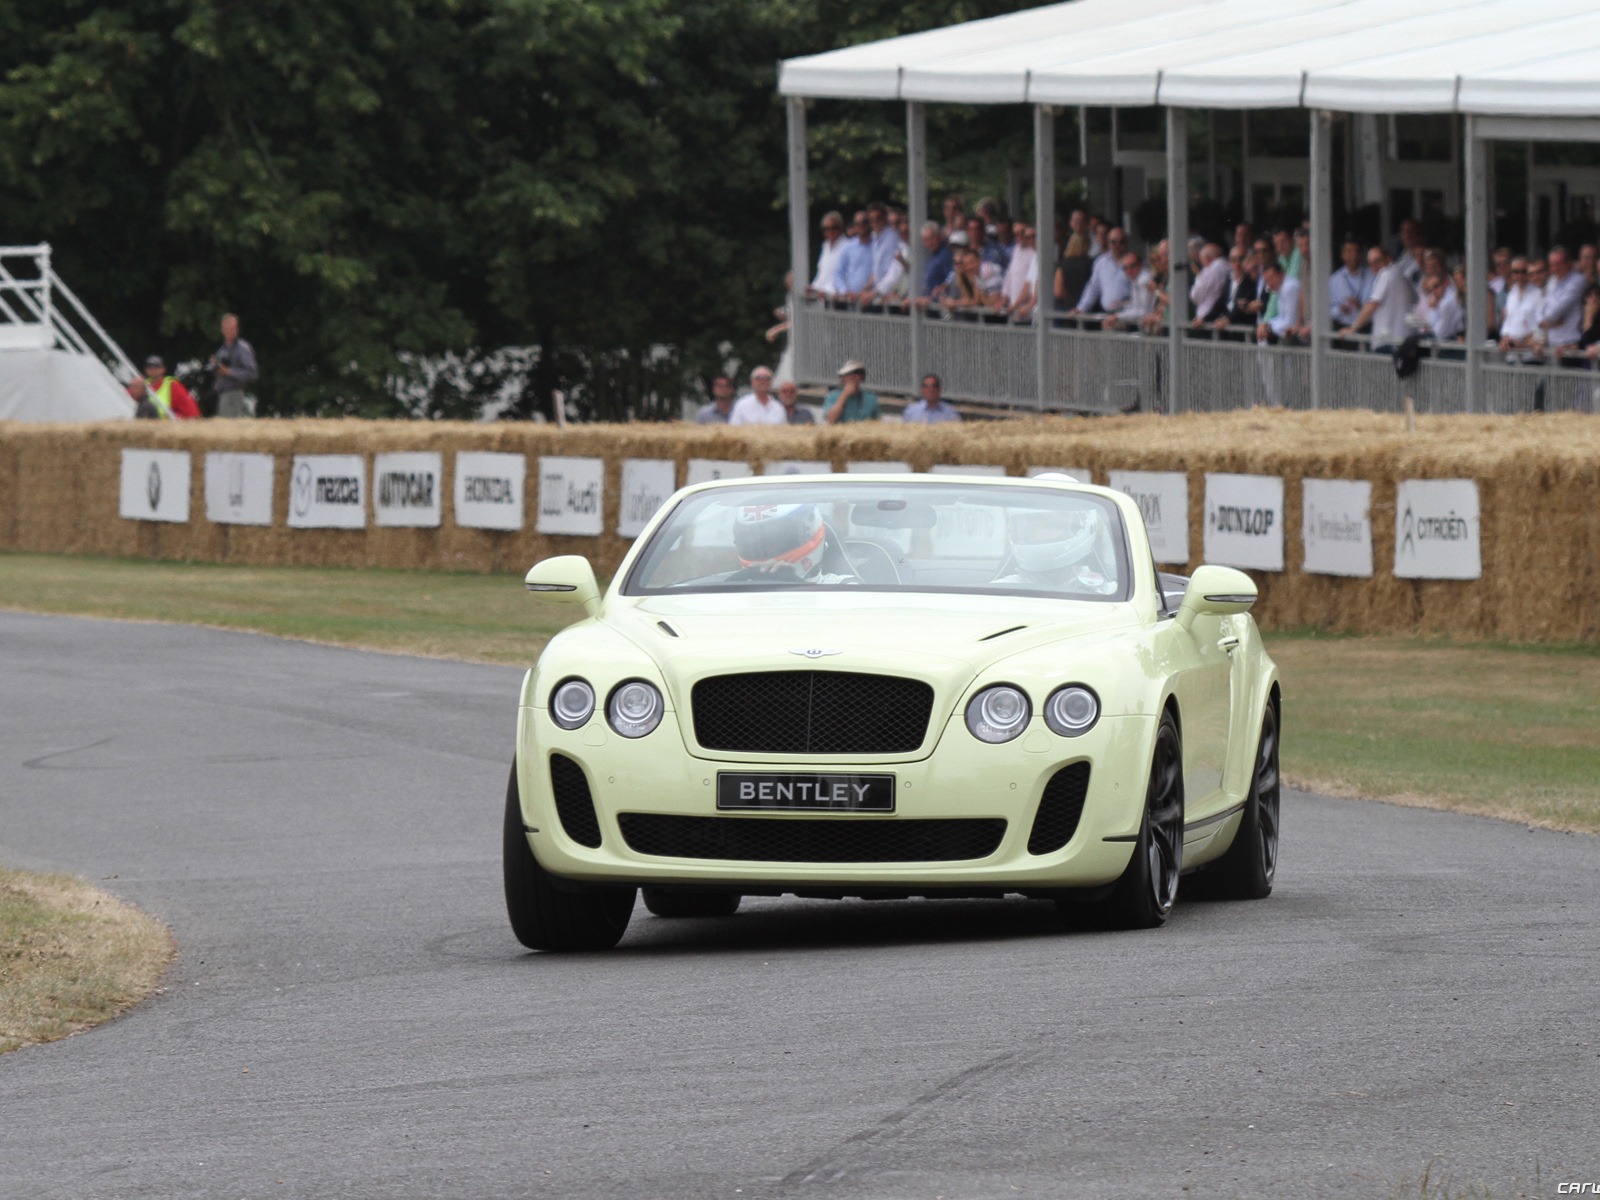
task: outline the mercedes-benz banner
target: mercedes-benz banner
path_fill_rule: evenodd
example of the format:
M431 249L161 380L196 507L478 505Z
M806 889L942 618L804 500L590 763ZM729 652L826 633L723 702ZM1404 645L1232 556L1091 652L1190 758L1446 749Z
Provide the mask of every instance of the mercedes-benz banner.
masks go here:
M547 456L540 457L537 532L547 534L598 536L603 532L603 496L604 462L601 458Z
M219 524L271 526L273 521L274 458L270 454L231 452L208 452L205 457L204 487L207 520Z
M457 452L455 460L453 498L456 523L459 527L519 531L524 525L524 501L527 461L523 454L495 452Z
M1205 562L1235 567L1275 571L1284 570L1284 484L1281 477L1219 473L1206 475L1205 507L1203 529L1203 552Z
M366 526L365 467L362 455L296 455L291 468L288 525L294 528L335 528L358 529Z
M1302 504L1302 524L1305 572L1348 577L1371 577L1373 573L1372 540L1370 518L1372 484L1368 481L1313 479L1303 479Z
M1109 486L1133 499L1142 513L1155 562L1165 565L1186 565L1189 561L1189 504L1187 475L1182 472L1114 471L1109 472Z
M373 470L374 518L377 526L431 528L440 526L442 519L442 455L437 452L400 452L375 455Z
M1481 576L1480 521L1478 485L1470 479L1447 480L1405 480L1397 484L1394 576L1401 578L1471 580Z
M119 514L126 519L179 523L188 523L190 516L191 454L186 451L123 449L121 453L121 470Z
M622 537L635 538L676 489L676 464L674 460L650 460L628 459L622 464L620 497L617 533Z

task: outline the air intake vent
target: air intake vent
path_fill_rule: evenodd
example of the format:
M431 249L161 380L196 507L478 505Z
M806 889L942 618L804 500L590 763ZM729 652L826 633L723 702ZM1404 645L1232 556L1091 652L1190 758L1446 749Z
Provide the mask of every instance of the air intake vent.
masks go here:
M698 682L691 693L696 739L707 750L773 754L883 754L912 752L923 745L935 697L928 683L899 677L831 671L779 671L716 676Z
M1077 762L1058 770L1047 784L1038 808L1028 844L1029 853L1035 855L1049 854L1062 849L1072 839L1080 820L1090 779L1090 763Z
M579 845L597 849L601 844L601 833L587 778L582 768L574 761L560 754L552 754L550 761L551 783L558 816L566 835Z
M1006 821L997 818L864 820L707 817L622 813L618 819L624 838L631 850L644 855L698 859L799 863L841 863L936 862L982 859L994 853L1004 836Z

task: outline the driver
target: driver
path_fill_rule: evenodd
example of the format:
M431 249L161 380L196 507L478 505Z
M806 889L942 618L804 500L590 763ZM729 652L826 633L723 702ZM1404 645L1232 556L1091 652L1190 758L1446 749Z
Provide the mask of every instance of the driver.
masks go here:
M740 507L734 522L734 543L742 568L728 577L730 581L802 582L816 584L857 584L861 583L840 550L835 546L829 530L816 506L810 503L765 503Z
M1008 514L1008 531L1011 545L1010 564L1016 569L993 582L1036 589L1108 596L1117 590L1115 579L1107 577L1096 551L1101 532L1101 517L1093 508L1018 509Z

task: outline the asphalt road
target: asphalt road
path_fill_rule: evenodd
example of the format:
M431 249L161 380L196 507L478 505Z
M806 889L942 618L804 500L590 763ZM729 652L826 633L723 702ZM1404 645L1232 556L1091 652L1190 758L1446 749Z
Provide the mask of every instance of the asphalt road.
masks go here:
M1188 903L1157 933L1058 933L1044 904L755 900L731 920L668 922L640 911L616 952L568 957L531 956L514 942L503 916L497 849L518 671L345 651L226 632L0 614L0 861L83 873L169 921L183 951L161 994L100 1030L0 1058L0 1196L1070 1197L1412 1195L1423 1169L1501 1196L1554 1193L1558 1180L1600 1180L1600 841L1467 817L1289 793L1278 891L1264 903ZM1290 680L1286 726L1316 718L1295 708Z

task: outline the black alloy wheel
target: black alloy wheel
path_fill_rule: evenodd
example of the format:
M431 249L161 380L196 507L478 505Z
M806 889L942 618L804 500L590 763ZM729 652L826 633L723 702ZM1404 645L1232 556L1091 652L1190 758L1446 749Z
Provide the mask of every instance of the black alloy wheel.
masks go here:
M1164 924L1176 900L1182 864L1184 800L1181 741L1175 718L1169 710L1163 713L1155 740L1143 819L1130 864L1103 905L1105 923L1114 928L1137 929L1154 928Z
M548 951L577 951L610 949L619 942L631 918L638 889L631 887L597 887L580 891L567 891L556 887L550 875L540 866L529 845L523 822L516 766L513 762L507 790L503 836L503 875L508 915L515 936L527 948Z
M1269 895L1273 887L1278 856L1281 803L1281 789L1279 763L1280 741L1280 716L1275 696L1268 703L1263 714L1250 787L1234 841L1227 852L1204 872L1212 891L1222 899L1261 899Z

